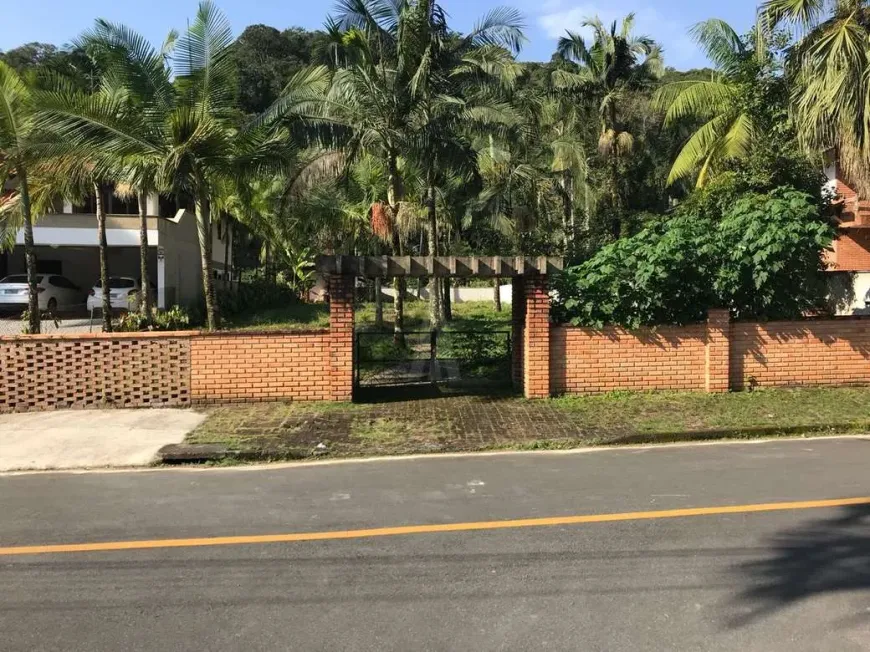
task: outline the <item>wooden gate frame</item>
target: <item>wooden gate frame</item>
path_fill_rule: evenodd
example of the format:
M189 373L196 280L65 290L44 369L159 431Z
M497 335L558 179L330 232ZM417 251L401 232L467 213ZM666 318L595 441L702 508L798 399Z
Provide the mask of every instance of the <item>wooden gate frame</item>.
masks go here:
M333 400L351 400L353 392L354 302L354 283L356 278L428 277L485 278L510 278L512 285L512 374L514 385L528 398L545 398L550 396L550 336L548 276L563 270L563 259L558 257L476 256L472 257L366 256L323 255L316 257L315 266L318 273L327 277L330 295L330 371Z

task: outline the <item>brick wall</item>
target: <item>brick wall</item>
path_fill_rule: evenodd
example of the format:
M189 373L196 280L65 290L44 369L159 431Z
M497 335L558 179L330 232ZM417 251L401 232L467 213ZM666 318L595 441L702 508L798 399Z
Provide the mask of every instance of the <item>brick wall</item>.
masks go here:
M870 320L855 318L843 318L834 320L810 320L802 322L736 323L731 324L730 359L730 387L738 391L751 386L770 387L777 386L870 384Z
M194 403L210 403L277 400L283 399L302 400L329 400L332 396L329 372L329 331L320 330L294 333L234 333L200 334L190 340L191 377L191 398Z
M348 400L352 391L353 319L341 288L333 288L333 306L337 307L330 330L265 333L136 333L0 337L0 412L109 406L126 407L175 406L204 403L276 400ZM854 318L764 323L730 323L726 311L710 311L707 324L632 330L617 328L594 329L549 325L546 285L537 281L526 284L525 326L519 323L524 391L528 397L621 390L686 390L716 392L751 387L870 384L870 319Z
M833 243L833 251L827 254L826 260L832 270L841 271L870 271L870 229L859 229L841 229Z
M329 371L330 330L286 333L201 333L197 331L174 333L131 333L0 337L0 412L99 407L177 407L191 404L288 399L293 400L331 400L336 394Z
M629 330L613 327L597 329L553 326L550 343L551 392L555 394L593 393L617 390L689 390L715 392L761 387L870 384L870 319L860 317L785 322L757 323L729 322L726 311L710 311L708 323L684 327Z
M550 359L551 389L554 394L594 393L618 390L705 390L706 350L706 326L702 324L685 327L661 327L657 329L630 330L614 327L595 329L561 326L553 327L550 345Z
M190 374L190 333L125 333L119 334L17 336L0 338L0 412L110 406L123 407L163 407L188 405L191 399Z

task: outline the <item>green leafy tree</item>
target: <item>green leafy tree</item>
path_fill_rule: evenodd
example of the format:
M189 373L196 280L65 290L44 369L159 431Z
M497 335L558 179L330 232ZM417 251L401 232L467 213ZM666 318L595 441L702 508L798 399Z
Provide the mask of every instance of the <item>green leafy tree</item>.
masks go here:
M811 311L824 311L827 307L824 254L835 234L830 224L819 216L819 205L815 197L786 186L765 194L747 193L731 204L719 218L681 211L676 217L658 220L634 236L607 245L585 263L568 269L560 281L558 311L562 318L579 325L599 327L610 323L631 327L662 324L682 324L702 321L709 307L726 307L739 319L795 319Z
M238 106L246 114L259 114L266 110L278 97L294 75L307 66L330 62L330 56L327 43L327 35L319 31L309 31L296 27L281 31L272 27L258 24L249 26L242 32L232 46L232 56L237 69L238 89Z

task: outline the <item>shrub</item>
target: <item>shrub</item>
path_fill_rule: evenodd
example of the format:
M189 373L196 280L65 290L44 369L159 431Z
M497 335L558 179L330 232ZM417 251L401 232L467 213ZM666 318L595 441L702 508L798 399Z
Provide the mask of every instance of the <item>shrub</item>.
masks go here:
M122 315L113 325L114 330L121 332L154 331L165 331L188 330L191 325L191 317L185 309L179 306L174 306L167 310L155 310L150 320L140 312L128 312Z
M681 324L701 321L709 307L728 307L736 318L777 319L797 318L810 311L826 310L826 289L823 254L835 234L832 226L820 217L817 199L787 186L765 194L745 193L723 210L719 220L709 214L691 215L682 212L676 217L660 219L633 236L608 245L583 264L567 269L557 284L556 318L580 325L599 327L607 323L633 327L668 323Z
M255 279L226 289L218 287L218 301L222 315L229 317L254 310L279 307L292 303L298 303L299 299L295 292L290 286L283 283L270 282L263 279Z

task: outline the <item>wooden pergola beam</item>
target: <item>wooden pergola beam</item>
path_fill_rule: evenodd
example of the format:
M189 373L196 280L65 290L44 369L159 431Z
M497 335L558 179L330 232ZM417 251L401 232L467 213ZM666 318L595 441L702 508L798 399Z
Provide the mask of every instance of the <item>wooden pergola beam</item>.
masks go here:
M326 275L351 276L372 278L379 277L474 277L486 278L501 277L506 278L525 275L546 275L561 271L563 267L563 259L559 257L510 257L492 256L461 257L443 256L436 257L416 256L363 256L321 255L316 258L315 265L317 272Z

